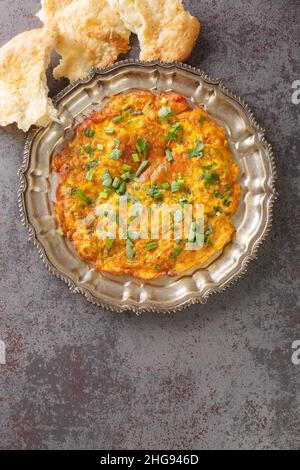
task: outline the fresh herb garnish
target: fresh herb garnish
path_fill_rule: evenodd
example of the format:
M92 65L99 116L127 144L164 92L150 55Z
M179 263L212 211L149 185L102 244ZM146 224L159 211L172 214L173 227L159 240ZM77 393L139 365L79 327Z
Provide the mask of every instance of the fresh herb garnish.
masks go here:
M204 173L202 176L204 180L204 184L206 188L213 185L217 184L219 181L219 176L217 172L212 172L214 173Z
M125 120L125 116L124 115L120 115L115 117L112 119L113 124L114 123L118 123L121 122Z
M114 239L106 238L105 240L105 244L108 248L112 248L113 245L115 241Z
M169 130L168 134L163 138L168 141L177 140L179 132L181 131L182 127L180 123L178 122L174 124L173 124L170 131Z
M170 183L168 182L164 182L166 183L162 183L162 185L161 185L164 190L166 190L170 189Z
M108 193L105 191L99 193L99 197L102 199L108 199Z
M72 190L72 194L75 195L81 199L84 203L88 205L91 204L92 201L90 197L87 196L84 192L77 188L73 188Z
M203 149L204 151L204 143L199 140L196 141L196 145L195 147L188 150L188 157L191 158L196 158L197 160L203 158L204 154Z
M169 162L171 163L174 159L172 152L168 147L165 151L165 154L168 161Z
M158 118L161 122L162 121L174 115L173 112L171 108L166 106L163 106L159 109L158 114Z
M140 162L140 159L138 154L137 153L133 153L135 154L132 154L132 159L135 163Z
M165 192L165 190L163 189L158 187L157 185L153 185L152 187L151 185L148 191L148 194L155 199L161 199L163 196Z
M92 129L85 129L84 131L84 135L87 137L94 137L95 133L96 132Z
M86 153L90 154L88 155L93 155L93 154L95 150L94 148L93 148L89 145L83 145L83 147Z
M117 177L115 177L113 181L112 186L114 189L118 189L120 185L120 183L121 183L119 178Z
M115 133L115 130L113 129L105 129L104 132L106 134L111 135Z
M123 171L130 171L132 167L131 166L127 164L123 164L121 168L122 168Z
M113 149L113 150L110 155L110 159L117 161L121 157L123 153L121 149L117 146Z
M223 205L227 207L228 207L232 204L231 203L230 199L226 198L223 200Z
M92 168L88 170L86 174L86 180L91 181L92 181L93 177L93 175L94 169Z
M120 195L124 195L126 191L127 187L126 182L122 182L118 189L117 188L117 193Z
M97 144L97 150L102 151L104 150L104 148L103 144Z
M108 169L105 169L105 170L102 177L102 182L104 187L109 188L112 186L113 179L112 178Z
M136 147L139 154L143 154L146 158L149 150L149 144L146 139L142 138L138 138L136 142Z
M173 252L172 257L174 259L178 257L182 252L184 248L182 247L176 247Z
M150 242L146 244L145 249L148 251L156 249L158 247L158 243L156 242Z
M137 171L136 172L136 177L139 177L147 166L149 162L148 160L144 160L140 165Z
M126 255L128 259L133 259L135 255L134 245L132 241L131 241L129 237L128 237L126 241Z
M199 119L199 123L202 124L206 121L206 118L203 116L202 115Z
M98 166L99 162L98 160L93 160L89 162L88 161L85 167L88 172L89 170L94 168Z

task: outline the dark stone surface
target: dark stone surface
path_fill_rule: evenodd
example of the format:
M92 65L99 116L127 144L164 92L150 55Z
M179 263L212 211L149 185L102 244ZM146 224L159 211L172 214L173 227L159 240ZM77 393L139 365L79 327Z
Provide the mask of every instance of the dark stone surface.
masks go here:
M279 200L275 208L275 218L272 233L259 252L259 259L251 264L247 275L223 294L212 297L206 306L197 306L171 317L148 315L138 318L131 314L115 315L91 306L80 296L71 295L64 284L47 272L33 247L27 243L27 235L19 220L16 195L18 186L17 170L21 162L25 135L13 126L0 130L1 148L0 199L1 240L0 277L0 337L7 345L7 366L0 365L0 448L61 448L144 449L281 448L300 448L300 367L291 364L292 342L300 338L299 315L299 235L299 106L291 104L292 82L300 77L300 6L298 1L272 0L193 0L184 2L202 21L202 36L189 61L214 77L222 77L226 85L250 104L273 146L277 157ZM38 9L38 0L1 0L0 39L2 44L15 34L39 24L33 15ZM52 82L53 93L63 85ZM137 57L137 46L129 56Z

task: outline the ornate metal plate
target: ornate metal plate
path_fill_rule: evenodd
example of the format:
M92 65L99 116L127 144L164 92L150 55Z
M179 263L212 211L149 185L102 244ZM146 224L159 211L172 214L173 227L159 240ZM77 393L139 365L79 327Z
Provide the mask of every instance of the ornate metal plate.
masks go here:
M249 261L255 258L257 249L268 233L272 219L272 207L276 196L274 159L271 147L265 140L264 131L258 125L248 106L224 87L220 81L213 81L202 72L184 64L165 64L158 62L147 63L124 61L116 64L105 70L94 70L90 76L67 87L55 99L60 121L54 122L45 129L35 129L29 134L25 148L23 164L19 172L20 179L19 200L22 221L29 231L30 240L37 248L44 263L51 272L67 283L72 292L84 294L88 300L95 304L118 312L130 309L139 314L145 311L173 312L196 303L204 303L212 293L222 291L245 272ZM76 124L100 105L106 97L133 89L176 91L188 98L193 105L204 107L211 117L225 128L233 155L241 170L240 181L242 192L239 209L233 220L236 228L236 233L231 243L211 262L177 278L165 277L157 281L142 282L128 276L113 276L97 272L80 259L70 244L56 232L57 224L52 202L55 197L56 178L50 167L51 155L66 144Z

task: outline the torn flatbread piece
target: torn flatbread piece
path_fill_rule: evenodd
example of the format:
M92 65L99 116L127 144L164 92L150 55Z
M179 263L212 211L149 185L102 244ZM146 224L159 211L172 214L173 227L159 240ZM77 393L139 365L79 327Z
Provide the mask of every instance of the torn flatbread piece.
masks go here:
M196 42L200 32L200 24L197 18L190 15L184 8L181 0L108 0L111 7L120 14L125 24L133 33L137 34L140 42L141 50L140 59L147 61L158 59L166 62L179 61L184 61L190 54Z
M0 49L0 125L3 126L16 122L20 130L27 131L32 125L45 126L57 117L57 113L48 94L47 80L45 71L50 61L50 55L56 44L56 34L55 30L48 30L42 28L24 32L18 35L11 40Z
M118 13L114 12L110 7L107 0L42 0L42 8L37 16L48 26L55 25L59 31L58 41L56 50L62 57L61 61L54 71L54 78L67 77L71 81L82 78L89 74L93 67L105 67L115 62L120 54L128 51L129 45L130 32L125 26Z

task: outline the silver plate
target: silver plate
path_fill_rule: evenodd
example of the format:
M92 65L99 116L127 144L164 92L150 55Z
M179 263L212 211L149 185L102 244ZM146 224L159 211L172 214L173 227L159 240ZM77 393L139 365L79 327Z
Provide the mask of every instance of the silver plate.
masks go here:
M54 122L45 129L34 129L29 135L26 143L23 162L20 172L19 204L22 221L29 231L30 240L37 248L44 263L51 272L66 282L73 293L82 293L91 303L120 312L130 309L138 314L147 311L173 312L196 303L204 303L212 293L221 292L246 271L249 261L255 258L257 250L269 231L272 219L272 207L276 197L275 182L276 175L274 159L271 147L265 139L263 129L258 126L252 113L245 103L226 89L221 82L212 80L199 70L183 64L165 64L158 62L147 63L124 61L103 70L94 70L90 76L71 85L61 92L54 100L59 113L59 122ZM55 197L55 178L50 165L52 154L66 144L76 124L93 111L106 97L132 89L174 91L183 95L195 105L204 107L211 117L225 128L233 155L241 170L239 181L242 191L239 209L233 220L236 230L233 240L217 257L204 267L200 267L177 278L165 277L157 281L141 282L129 276L115 276L99 273L79 258L69 242L56 233L57 223L52 202Z

